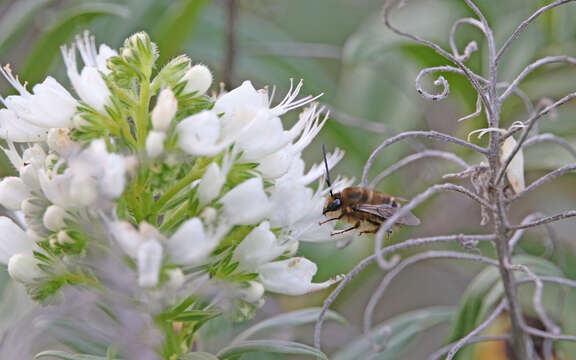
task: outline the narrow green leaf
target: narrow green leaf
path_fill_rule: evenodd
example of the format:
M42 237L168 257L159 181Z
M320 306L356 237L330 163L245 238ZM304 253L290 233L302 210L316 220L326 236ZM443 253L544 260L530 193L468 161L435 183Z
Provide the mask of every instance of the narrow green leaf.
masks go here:
M159 19L157 28L153 33L153 38L161 50L159 60L159 64L163 64L169 59L177 55L182 49L184 44L193 32L193 28L196 22L198 15L207 1L205 0L184 0L176 3L170 10L164 18Z
M110 16L127 17L130 13L128 8L119 5L102 3L87 3L74 7L61 15L57 19L38 39L29 54L28 59L21 72L21 78L32 84L42 81L50 67L53 63L60 53L60 46L69 41L81 27L85 27L88 23L101 16Z
M429 328L451 319L454 315L454 309L450 307L433 307L409 312L397 316L377 326L368 334L357 339L349 344L343 349L333 356L331 360L354 360L358 359L383 360L401 359L402 353L416 340L416 336ZM372 344L374 343L381 346L386 345L382 351L375 353Z
M107 357L91 355L83 354L74 354L62 351L45 351L36 355L35 358L38 359L48 357L65 360L107 360Z
M293 327L306 324L311 323L316 321L321 311L321 308L308 308L278 315L260 322L242 332L231 341L231 344L242 342L258 333L285 327ZM329 310L326 314L326 320L334 320L342 323L346 323L345 319L337 313Z
M223 349L218 353L218 357L222 359L231 359L246 353L257 352L273 353L314 356L323 359L328 359L326 355L317 349L308 345L289 341L271 340L253 340L251 341L244 341L230 346Z

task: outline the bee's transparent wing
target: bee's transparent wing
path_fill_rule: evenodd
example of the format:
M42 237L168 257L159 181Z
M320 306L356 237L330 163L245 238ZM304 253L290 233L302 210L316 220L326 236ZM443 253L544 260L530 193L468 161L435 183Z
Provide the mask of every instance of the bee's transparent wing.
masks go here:
M401 207L394 207L388 204L362 204L354 207L354 210L365 213L377 216L386 219L390 217L396 213ZM409 212L395 222L398 224L413 226L416 226L420 224L420 220L416 216L410 212Z

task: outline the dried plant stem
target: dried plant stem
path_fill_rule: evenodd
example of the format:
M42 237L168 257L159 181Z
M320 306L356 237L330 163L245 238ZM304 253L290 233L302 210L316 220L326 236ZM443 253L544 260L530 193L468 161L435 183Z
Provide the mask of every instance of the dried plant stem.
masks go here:
M561 146L572 155L572 157L576 158L576 147L572 146L569 142L553 134L549 133L545 133L543 134L536 135L527 139L524 144L524 147L532 146L538 143L547 142L552 142L557 144Z
M475 337L485 329L503 312L506 307L506 301L502 300L487 318L467 335L463 338L456 342L449 350L445 359L446 360L452 360L459 350L465 345L469 343L469 340ZM526 358L519 358L522 359L528 359Z
M516 200L531 191L547 182L552 180L565 174L572 172L576 170L576 165L567 165L550 172L533 182L521 192L506 200L509 202Z
M409 164L415 161L426 158L435 157L445 159L453 162L459 165L465 169L467 169L469 166L465 161L456 155L450 152L441 151L433 150L425 150L406 157L398 162L392 165L386 169L376 176L368 186L368 188L372 189L376 187L382 180L396 171Z
M541 218L531 222L525 224L515 225L509 225L508 228L512 230L523 229L529 228L553 222L576 216L576 210L570 210L554 215Z
M463 140L435 131L410 131L399 134L388 139L376 148L369 157L364 167L362 177L362 186L367 187L367 181L368 173L378 153L387 147L397 142L413 137L422 137L440 140L441 141L457 144L483 154L488 150L484 148Z
M502 341L509 341L510 337L507 335L495 335L493 336L480 336L472 337L467 340L467 344L479 343L479 342ZM446 354L452 347L456 345L457 342L454 342L443 347L438 350L429 356L428 360L435 360L439 359L442 355Z
M389 246L380 250L382 256L396 252L403 249L414 247L418 247L430 244L447 242L480 241L494 241L495 235L468 235L458 234L456 235L438 236L410 239L398 244ZM321 348L321 335L323 322L327 311L344 288L363 270L369 265L376 260L376 255L371 255L355 266L344 278L326 299L322 307L322 310L315 325L314 340L314 346L319 349Z
M498 262L492 259L477 255L458 252L446 251L427 251L410 257L401 262L385 275L381 282L372 295L365 309L363 319L363 331L366 336L368 336L372 327L372 320L374 316L374 311L378 303L391 282L406 268L418 262L433 259L452 259L467 260L481 262L492 265L498 266Z

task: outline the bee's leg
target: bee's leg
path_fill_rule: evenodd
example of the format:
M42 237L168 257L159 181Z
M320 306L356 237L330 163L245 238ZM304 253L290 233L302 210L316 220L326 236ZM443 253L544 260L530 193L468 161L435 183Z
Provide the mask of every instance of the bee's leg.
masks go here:
M324 221L319 222L319 225L322 225L328 222L336 220L340 220L343 216L344 218L344 214L341 215L335 218L328 219Z
M342 234L356 229L360 227L360 222L357 222L355 225L349 228L345 229L344 230L332 233L331 236Z

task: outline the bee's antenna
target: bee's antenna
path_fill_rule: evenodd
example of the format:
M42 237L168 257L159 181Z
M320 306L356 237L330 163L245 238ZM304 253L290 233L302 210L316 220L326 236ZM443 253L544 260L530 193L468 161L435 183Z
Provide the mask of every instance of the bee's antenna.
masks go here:
M333 193L332 191L329 170L325 149L325 145L323 143L322 145L322 149L325 167L326 173L326 182L328 186L330 195L331 196L333 197Z

